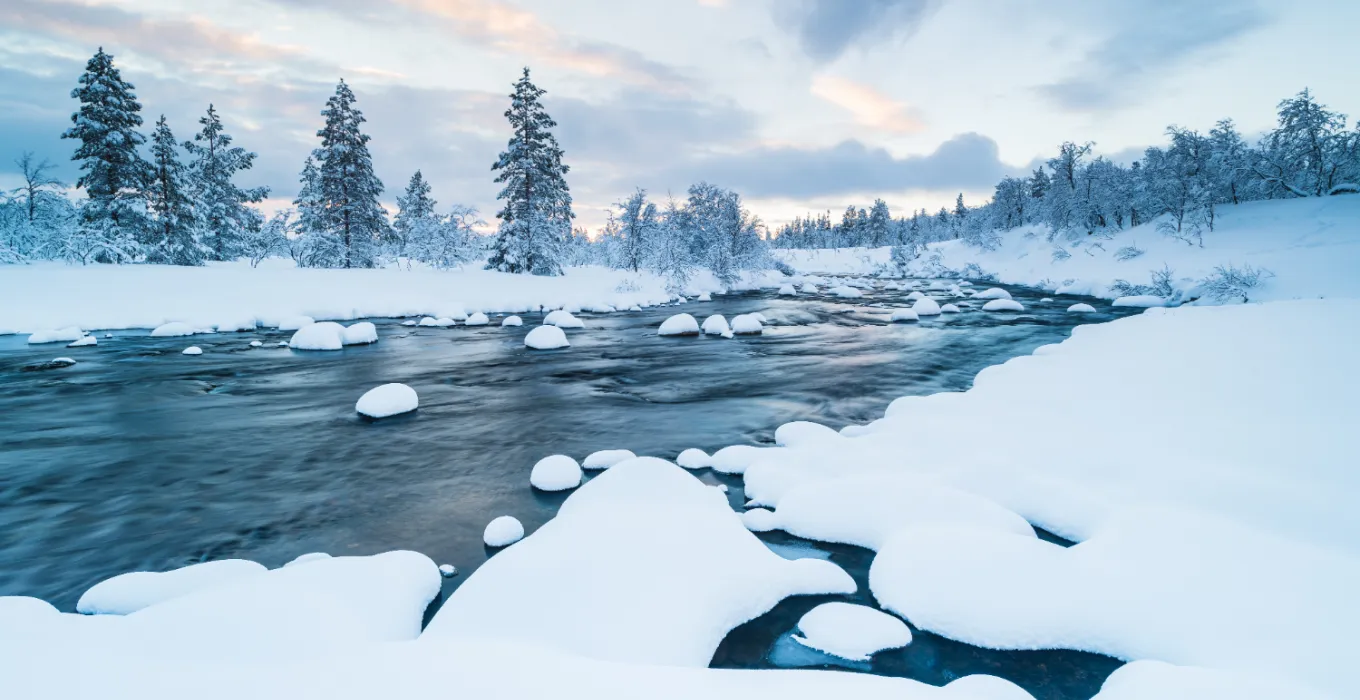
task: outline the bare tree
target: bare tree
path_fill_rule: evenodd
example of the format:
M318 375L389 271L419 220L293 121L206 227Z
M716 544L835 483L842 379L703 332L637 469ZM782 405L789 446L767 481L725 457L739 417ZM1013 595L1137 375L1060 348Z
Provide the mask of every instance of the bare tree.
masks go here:
M37 161L32 151L24 151L14 162L19 167L24 184L15 191L23 199L25 212L29 225L33 224L36 220L41 200L48 196L55 196L51 189L65 186L62 182L48 173L56 167L47 159Z

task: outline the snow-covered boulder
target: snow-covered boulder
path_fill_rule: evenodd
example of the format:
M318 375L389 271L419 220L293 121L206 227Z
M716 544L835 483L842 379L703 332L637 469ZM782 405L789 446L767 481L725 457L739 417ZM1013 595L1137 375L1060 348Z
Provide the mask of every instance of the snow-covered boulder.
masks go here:
M811 282L805 282L801 287L801 292L807 294L814 294L819 293L820 290L816 284Z
M444 564L437 567L442 577L449 578L456 576L458 572L457 568L450 564Z
M468 326L484 326L489 324L489 318L485 313L479 312L475 312L467 317L465 324Z
M280 331L295 331L305 326L315 322L312 317L303 315L286 316L279 321L277 328Z
M263 346L263 342L258 340L253 340L249 342L249 347L254 348L258 348Z
M695 448L689 448L682 451L677 458L676 463L680 466L686 469L700 469L710 467L712 463L712 457L702 450Z
M893 310L889 321L894 323L919 321L919 315L915 310L906 308L899 308Z
M1026 309L1022 304L1011 299L994 299L983 305L982 310L988 312L1022 312Z
M160 325L150 332L151 337L180 337L193 335L195 331L194 327L186 323L180 322L170 322Z
M1067 308L1067 313L1095 313L1096 309L1092 305L1085 303L1075 303Z
M583 478L581 466L571 457L564 455L551 455L538 461L531 470L530 482L533 487L543 491L561 491L579 487Z
M1117 307L1150 308L1166 306L1166 300L1158 296L1146 295L1137 295L1135 296L1126 296L1117 298L1112 302L1112 306Z
M203 353L202 349L196 346L191 346L184 349L181 354L184 355L195 356L202 355Z
M755 314L745 314L735 317L732 321L731 330L733 334L744 335L754 335L763 333L763 327L761 322Z
M523 325L523 321L521 317L516 315L511 315L502 320L501 325L503 327L518 327Z
M413 319L403 321L401 325L409 327L418 325L418 321Z
M346 327L342 335L342 343L345 345L353 345L370 344L378 341L378 337L376 327L372 322L359 322Z
M871 607L841 602L829 602L817 606L803 616L797 624L802 636L793 638L803 645L849 660L864 661L879 651L907 646L912 640L910 629L902 620Z
M484 530L483 541L486 546L495 548L504 547L519 541L524 537L525 532L522 523L512 516L504 515L493 519Z
M906 296L906 300L912 302L925 298L926 295L919 291L914 291Z
M577 329L585 327L583 322L566 309L561 309L549 313L544 319L543 324L549 326L553 326L565 329Z
M225 584L246 576L258 575L267 571L266 567L253 561L238 559L228 559L195 564L164 572L132 572L112 577L93 586L80 597L76 607L79 613L95 615L128 615L149 606L212 587Z
M703 292L697 296L695 300L701 302L707 302L711 301L711 296L709 292Z
M625 460L637 457L632 451L624 449L615 449L613 450L605 450L593 452L584 459L581 466L586 469L605 469Z
M658 335L665 336L696 336L700 334L700 327L697 321L692 315L684 313L671 316L662 323L658 331Z
M98 344L98 340L96 336L92 335L87 335L68 344L67 347L78 347L93 346Z
M948 314L953 314L960 313L960 308L956 305L951 303L947 303L940 306L941 313Z
M258 326L258 320L254 317L241 317L215 323L213 327L220 333L237 332L251 332L257 330Z
M1011 299L1012 295L1006 290L999 288L990 288L984 291L976 293L972 298L984 300L1005 299Z
M373 419L379 419L415 411L420 403L415 389L401 383L388 383L374 388L363 394L356 404L355 410L360 414Z
M859 298L863 296L861 291L853 287L844 284L839 286L834 287L830 290L830 294L840 298Z
M560 327L553 325L543 325L534 328L525 336L524 343L527 348L538 350L548 350L569 347L569 343L565 333Z
M923 297L916 300L911 308L918 316L936 316L942 313L941 308L937 301L929 297Z
M71 342L76 341L84 336L83 330L76 326L71 326L58 329L43 330L32 333L27 340L27 344L42 344L60 342Z
M296 331L289 342L289 347L296 350L335 351L343 349L344 342L345 328L338 323L327 321L310 324Z
M775 432L775 444L782 447L800 447L820 443L830 442L835 443L840 441L842 436L834 430L821 424L808 421L794 421L781 425Z
M417 325L423 327L435 327L440 325L439 319L429 316L425 316L420 319Z
M729 330L729 326L727 321L724 316L715 314L706 318L701 327L702 332L707 335L721 335Z
M797 290L794 285L790 284L785 284L780 287L777 294L791 296L797 294Z

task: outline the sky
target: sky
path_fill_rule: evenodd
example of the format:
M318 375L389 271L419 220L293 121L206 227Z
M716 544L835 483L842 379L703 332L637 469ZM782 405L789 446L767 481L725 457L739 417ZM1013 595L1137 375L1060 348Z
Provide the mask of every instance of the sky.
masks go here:
M1228 116L1249 136L1271 128L1276 102L1306 87L1339 112L1360 113L1359 3L1352 0L833 0L3 0L0 4L0 187L15 186L13 160L24 150L51 159L68 182L76 178L72 141L59 139L76 104L69 94L89 57L100 45L111 54L143 104L147 129L163 113L181 140L191 138L207 105L214 104L237 143L259 154L256 167L237 178L240 185L270 187L269 210L287 205L297 193L297 175L317 139L321 109L339 78L349 82L366 117L372 155L389 207L418 168L431 183L439 203L474 205L490 221L498 210L491 166L510 135L503 114L513 81L528 66L558 127L580 226L599 227L611 205L641 186L662 200L703 179L739 191L753 211L773 226L799 215L886 200L896 213L951 204L958 193L980 204L1003 175L1026 173L1067 141L1094 141L1098 152L1126 162L1160 141L1168 124L1204 130Z

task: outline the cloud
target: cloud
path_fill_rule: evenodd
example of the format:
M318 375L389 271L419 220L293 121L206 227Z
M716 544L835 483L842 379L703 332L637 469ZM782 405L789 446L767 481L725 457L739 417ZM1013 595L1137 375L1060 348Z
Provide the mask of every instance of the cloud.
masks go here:
M795 198L926 189L933 190L990 190L1001 177L1020 172L999 160L997 144L990 138L973 132L951 137L930 154L898 158L881 148L873 148L853 139L827 148L806 149L789 147L757 148L738 153L700 158L658 174L655 179L681 186L705 180L736 190L746 196L758 198Z
M811 90L812 94L851 112L857 122L863 126L895 133L913 133L921 131L924 126L913 109L905 103L895 100L869 86L843 78L827 75L816 75L812 81Z
M796 33L804 52L818 62L828 62L837 58L852 46L876 42L913 33L943 0L797 0L789 3L776 5L776 20Z
M1079 61L1080 68L1069 76L1038 88L1039 93L1063 109L1086 111L1109 109L1131 102L1159 76L1172 72L1177 65L1214 47L1221 46L1268 23L1270 17L1255 0L1247 2L1221 2L1217 0L1123 0L1111 3L1097 3L1086 6L1098 12L1093 22L1106 33L1105 39Z

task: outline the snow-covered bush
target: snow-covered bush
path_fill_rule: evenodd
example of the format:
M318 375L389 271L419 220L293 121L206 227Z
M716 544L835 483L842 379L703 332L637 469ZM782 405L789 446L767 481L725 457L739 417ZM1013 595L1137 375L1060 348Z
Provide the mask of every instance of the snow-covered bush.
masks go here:
M1059 262L1067 260L1071 258L1071 253L1063 248L1059 247L1052 250L1051 258L1053 262Z
M1145 254L1145 250L1139 248L1135 245L1130 245L1119 248L1114 254L1114 259L1121 262L1131 260L1141 256Z
M1220 301L1240 300L1245 303L1253 291L1275 276L1272 271L1262 268L1256 268L1250 265L1244 265L1240 268L1230 264L1215 267L1213 273L1199 282L1199 287L1205 296Z

